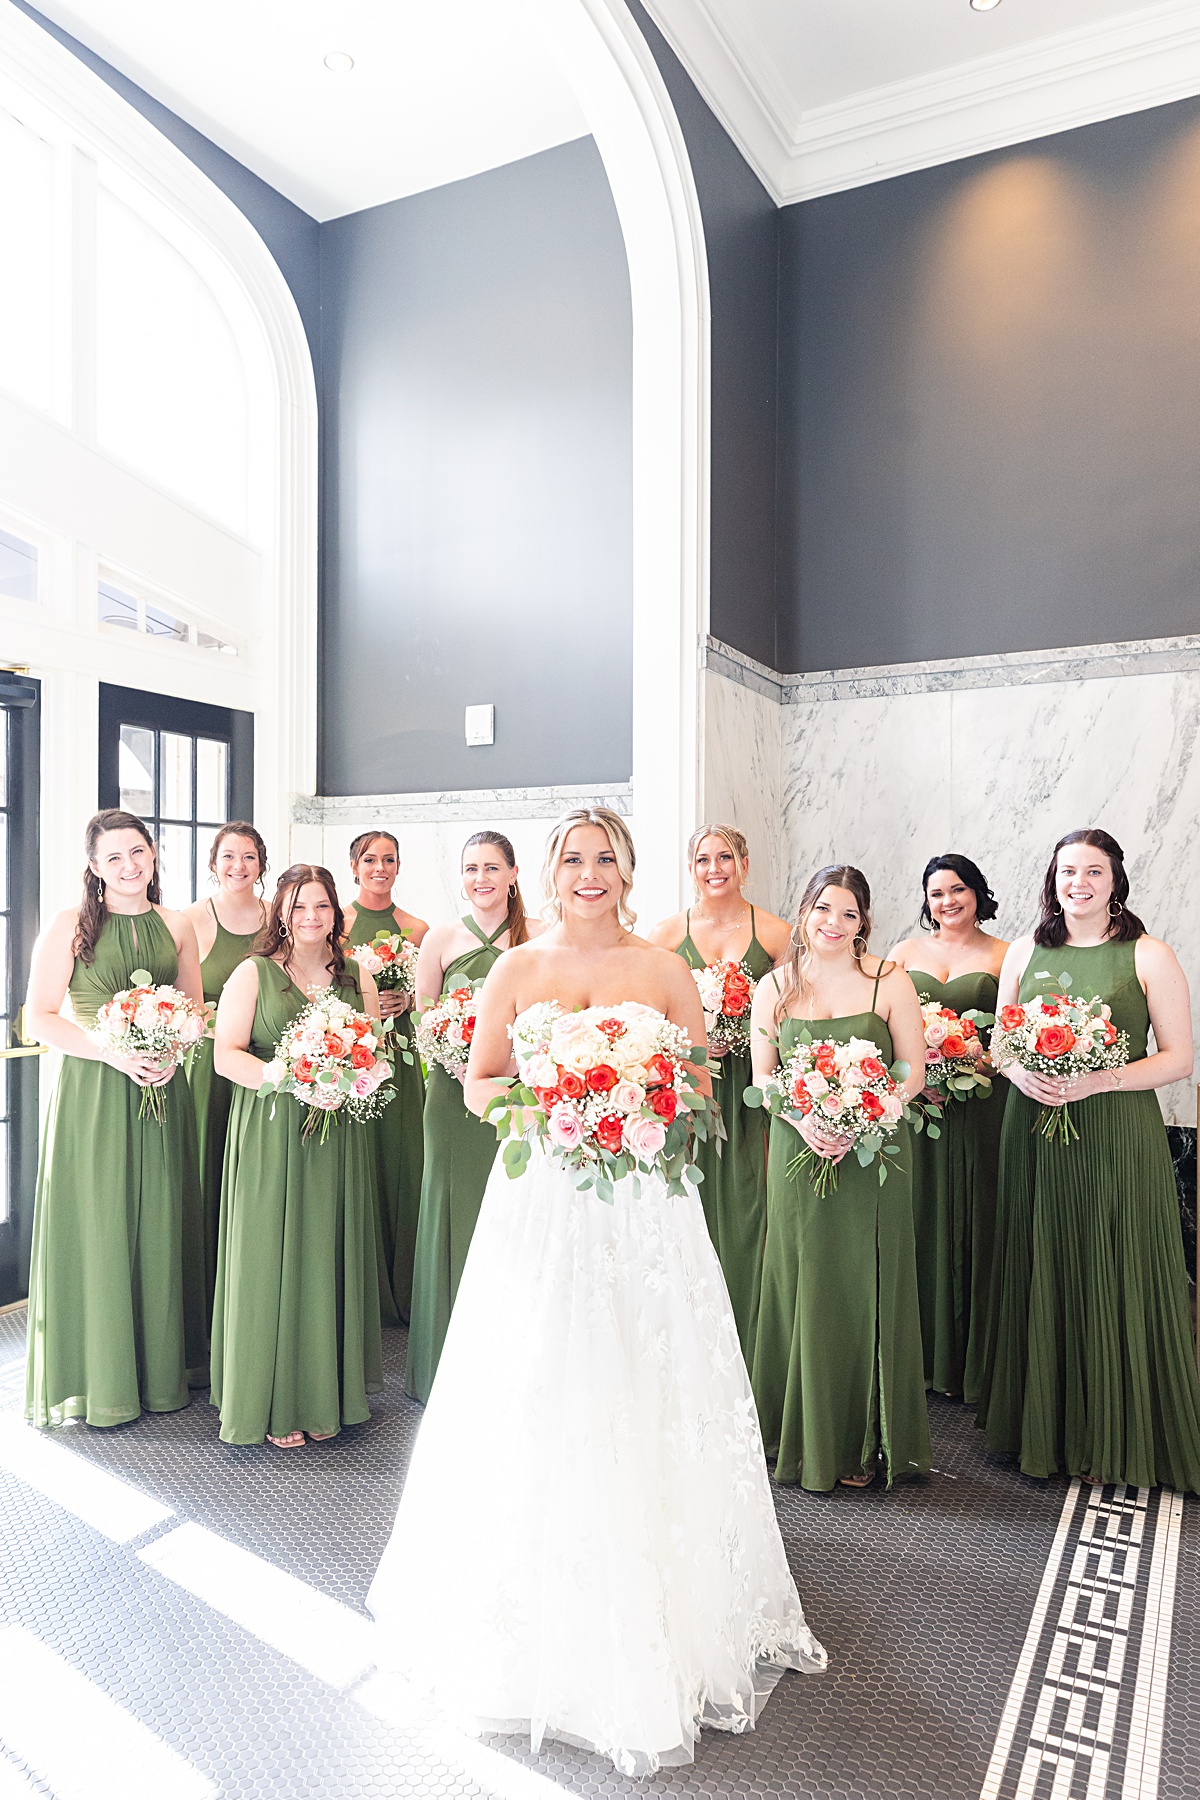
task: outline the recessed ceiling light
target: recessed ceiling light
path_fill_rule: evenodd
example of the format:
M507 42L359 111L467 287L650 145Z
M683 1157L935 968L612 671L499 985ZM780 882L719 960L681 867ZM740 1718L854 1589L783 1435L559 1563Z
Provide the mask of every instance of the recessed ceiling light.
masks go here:
M1000 0L970 0L970 5L972 9L980 12L984 12L992 10L1000 4Z
M354 67L354 58L346 52L331 52L324 57L324 66L332 72L342 73L351 71ZM992 5L997 0L991 0Z

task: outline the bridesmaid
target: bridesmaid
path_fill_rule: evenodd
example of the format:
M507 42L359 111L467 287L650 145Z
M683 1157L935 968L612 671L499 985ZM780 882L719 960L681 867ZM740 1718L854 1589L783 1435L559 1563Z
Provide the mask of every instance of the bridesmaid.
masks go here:
M343 1119L332 1125L325 1143L300 1137L306 1108L291 1096L259 1096L264 1071L284 1031L316 991L332 986L348 1004L379 1017L375 984L342 955L344 923L332 875L321 867L297 864L281 875L261 940L263 950L240 963L226 982L217 1013L215 1060L217 1073L235 1084L227 1144L213 1325L212 1402L219 1408L221 1440L244 1445L268 1440L284 1449L335 1436L342 1426L370 1418L367 1395L382 1388L378 1279L374 1232L372 1147L367 1127Z
M142 968L201 1003L201 982L194 930L184 915L162 908L154 845L142 820L114 808L96 814L88 823L82 903L56 917L35 948L25 1014L33 1035L63 1053L45 1132L35 1207L29 1305L26 1419L40 1427L78 1418L102 1427L136 1419L142 1410L166 1413L188 1405L188 1387L207 1384L201 1199L193 1106L186 1082L141 1056L105 1054L88 1033L99 1009ZM163 1086L164 1121L139 1117L143 1086ZM61 1011L69 994L72 1014Z
M721 1073L713 1088L722 1110L726 1140L719 1148L713 1139L699 1146L697 1161L704 1177L700 1191L706 1222L724 1272L744 1357L751 1366L759 1301L766 1220L766 1114L743 1105L742 1096L751 1078L750 1053L717 1051ZM791 936L786 922L750 904L742 891L749 872L749 854L745 836L733 826L704 824L689 840L687 856L697 904L665 920L648 934L652 943L679 953L693 970L723 960L742 964L757 983L785 956Z
M940 1136L913 1135L913 1204L926 1384L939 1392L977 1404L982 1380L981 1365L991 1273L1000 1133L1008 1085L996 1078L989 1098L945 1102ZM890 957L908 971L920 997L962 1013L971 1009L995 1014L1000 970L1008 943L980 928L998 912L995 900L977 864L962 855L948 854L933 858L925 868L920 923L933 939L909 938L895 947Z
M391 1326L408 1323L422 1176L422 1122L424 1083L418 1058L407 1064L398 1053L395 1060L395 1098L371 1129L376 1165L377 1242L380 1268L380 1310L382 1323ZM352 840L349 859L357 885L356 901L346 909L346 948L370 942L381 931L407 933L412 943L419 948L429 928L426 922L394 903L393 893L400 867L398 840L388 832L367 831ZM384 1019L401 1019L407 1003L395 990L379 994L380 1012Z
M214 1009L232 970L250 953L265 921L266 909L258 893L268 865L265 843L253 824L242 821L222 825L213 841L208 866L218 888L218 896L196 902L184 911L196 931L205 1004ZM214 1073L212 1036L206 1036L191 1052L184 1067L195 1105L201 1179L204 1200L206 1320L211 1323L218 1237L221 1186L232 1089L228 1081Z
M1058 842L1043 882L1040 917L1032 934L1014 942L1004 960L999 995L1001 1011L1051 990L1107 1001L1116 1030L1128 1032L1130 1060L1126 1066L1062 1082L1008 1066L1011 1087L1002 1134L993 1279L979 1420L993 1450L1019 1455L1022 1472L1039 1478L1062 1472L1095 1484L1120 1483L1200 1491L1200 1399L1173 1168L1156 1089L1190 1076L1193 1061L1188 984L1175 956L1127 907L1129 884L1120 847L1107 832L1093 829L1072 832ZM1068 1144L1048 1141L1037 1129L1042 1108L1068 1102L1080 1137Z
M498 1144L495 1131L467 1109L460 1082L436 1064L429 1069L424 1114L424 1170L417 1237L405 1391L424 1403L429 1397L463 1267ZM463 893L470 909L458 923L433 927L423 941L418 962L418 1005L426 1007L457 986L482 981L502 952L540 934L545 926L526 916L513 846L507 837L496 831L480 831L468 839L462 855Z
M847 1139L817 1125L811 1115L796 1124L780 1116L771 1121L768 1163L767 1233L752 1382L768 1455L776 1457L776 1479L817 1491L871 1485L881 1467L889 1487L897 1476L928 1473L932 1458L924 1387L911 1203L911 1162L906 1125L899 1126L900 1156L888 1157L888 1178L881 1187L876 1166L863 1167L847 1153ZM911 1066L902 1092L910 1100L923 1086L924 1046L919 1006L911 981L897 966L866 955L870 929L870 891L860 870L835 864L815 873L803 894L787 963L758 986L752 1009L752 1058L757 1081L774 1071L806 1030L815 1038L872 1039L886 1065L899 1057ZM819 1198L803 1169L789 1179L787 1167L801 1149L797 1134L811 1149L839 1164L837 1189Z

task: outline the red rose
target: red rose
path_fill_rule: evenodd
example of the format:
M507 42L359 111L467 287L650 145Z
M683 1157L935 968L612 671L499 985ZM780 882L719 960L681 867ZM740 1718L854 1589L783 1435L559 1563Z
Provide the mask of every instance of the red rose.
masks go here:
M372 1067L375 1061L374 1052L363 1044L355 1044L352 1048L350 1054L350 1063L352 1068L359 1070Z
M563 1096L570 1099L577 1099L582 1097L586 1090L583 1078L573 1071L559 1070L558 1086Z
M959 1032L950 1032L943 1041L942 1048L944 1057L949 1060L963 1057L967 1055L967 1045L964 1036Z
M813 1109L813 1102L809 1097L806 1092L801 1092L796 1097L796 1102L802 1115L807 1116Z
M887 1072L886 1068L882 1061L874 1057L867 1057L862 1060L861 1066L863 1073L872 1079L879 1079L885 1077Z
M1054 1058L1067 1053L1075 1046L1076 1036L1072 1029L1065 1025L1053 1025L1044 1028L1038 1033L1035 1046L1038 1053L1049 1058Z
M607 1115L598 1120L594 1128L595 1137L600 1146L611 1153L618 1152L622 1145L623 1120L618 1115Z
M725 990L726 996L736 994L749 995L750 985L748 978L739 970L733 970L725 979Z
M307 1057L299 1059L293 1066L293 1077L300 1082L312 1082L315 1077L315 1066Z
M377 953L381 961L385 963L389 963L395 961L395 953L388 945L382 945L377 948Z
M560 1089L556 1088L536 1088L534 1091L541 1106L547 1113L559 1102L562 1097Z
M1000 1017L1001 1028L1006 1031L1015 1031L1026 1023L1026 1014L1022 1005L1007 1005L1001 1008Z
M462 1022L462 1034L464 1043L470 1045L473 1039L473 1035L476 1024L476 1015L467 1015Z
M661 1053L655 1053L649 1060L647 1067L647 1086L654 1086L673 1082L674 1072L671 1062Z
M461 987L452 991L450 998L458 1002L465 1002L470 1000L472 996L472 990L468 987Z
M731 993L727 992L725 998L723 1010L728 1017L739 1017L745 1012L749 1003L748 996L743 993Z
M960 1022L960 1027L963 1035L969 1039L973 1039L978 1035L976 1026L974 1022L969 1020L964 1020Z
M623 1022L618 1018L609 1018L600 1022L599 1029L611 1041L624 1034L626 1028Z
M878 1097L869 1091L863 1091L861 1099L861 1108L866 1117L873 1119L881 1118L884 1108Z
M939 1010L938 1016L944 1019L956 1019L957 1015L954 1009L950 1008L943 1008Z
M343 1054L342 1041L340 1036L327 1032L324 1036L324 1046L326 1055L335 1058L340 1058Z
M1104 1025L1105 1037L1105 1045L1108 1046L1112 1044L1116 1041L1118 1034L1116 1029L1111 1021L1106 1021Z
M353 1022L352 1028L355 1036L359 1041L371 1034L372 1030L371 1024L366 1020L357 1020Z
M611 1066L602 1064L589 1069L586 1074L586 1084L588 1089L597 1093L607 1093L617 1085L619 1078L617 1073Z
M1048 1016L1056 1016L1059 1011L1059 1005L1043 1002L1042 1012Z
M657 1115L669 1123L675 1118L678 1107L678 1098L674 1089L662 1087L655 1090L647 1096L647 1103Z

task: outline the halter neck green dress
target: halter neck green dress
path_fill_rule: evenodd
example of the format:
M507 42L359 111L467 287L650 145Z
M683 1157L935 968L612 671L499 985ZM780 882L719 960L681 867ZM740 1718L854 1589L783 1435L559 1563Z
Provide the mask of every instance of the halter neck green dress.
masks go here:
M136 1419L142 1410L165 1413L187 1405L189 1386L206 1386L208 1361L204 1306L203 1223L193 1102L180 1072L163 1088L164 1122L139 1117L142 1089L108 1064L64 1055L46 1123L35 1205L28 1315L26 1419L41 1427L78 1417L101 1427ZM174 941L160 913L108 914L90 966L76 958L68 990L75 1020L86 1031L101 1006L129 984L134 969L147 969L156 984L175 983L179 967Z
M1200 1493L1200 1398L1174 1175L1162 1114L1154 1091L1102 1093L1070 1104L1079 1139L1064 1146L1040 1135L1038 1104L1014 1088L1006 1108L1001 1144L994 1269L979 1420L994 1451L1019 1454L1022 1472L1040 1478L1059 1472L1140 1487L1158 1484ZM1146 1055L1150 1013L1136 973L1135 942L1112 942L1092 947L1034 948L1019 987L1021 1001L1052 989L1108 1001L1114 1026L1129 1033L1131 1062Z
M379 1288L381 1323L392 1326L409 1322L414 1258L422 1186L424 1081L420 1062L414 1051L412 1064L396 1054L394 1081L396 1096L377 1121L369 1126L374 1150L376 1173L376 1231L379 1262ZM381 931L399 932L392 908L374 909L356 904L356 917L345 941L350 947L368 943ZM412 1013L397 1016L394 1027L400 1035L411 1038Z
M234 1084L225 1166L212 1340L212 1401L220 1410L220 1438L227 1443L248 1444L302 1430L325 1436L370 1417L367 1395L382 1389L378 1280L373 1215L374 1170L368 1126L341 1119L331 1125L324 1145L315 1134L305 1143L300 1136L307 1108L290 1095L271 1095ZM260 982L249 1053L268 1063L283 1032L308 1001L276 961L254 956ZM352 961L338 993L353 1006L361 1006L361 989Z
M820 1492L882 1464L889 1487L896 1477L929 1473L931 1449L924 1383L912 1218L910 1133L902 1122L895 1137L902 1155L888 1158L888 1180L880 1187L876 1164L862 1169L852 1152L839 1165L837 1186L819 1199L803 1170L789 1181L785 1170L804 1145L796 1130L781 1118L771 1121L768 1155L767 1230L752 1383L768 1457L776 1456L775 1479ZM816 1039L870 1038L888 1066L893 1060L892 1038L884 1020L874 1012L814 1021L784 1018L779 1033L780 1057L786 1059L805 1029Z
M428 1072L424 1118L424 1168L415 1258L405 1386L408 1394L425 1404L432 1386L460 1279L497 1149L496 1130L466 1109L461 1083L436 1064ZM508 929L506 920L489 939L469 913L461 921L479 941L479 946L456 957L444 970L442 995L471 982L482 981L502 953L495 942Z
M214 1039L208 1035L191 1050L184 1068L195 1106L200 1171L204 1214L206 1321L211 1321L219 1226L220 1199L228 1121L232 1099L232 1084L214 1071ZM235 934L224 928L210 899L217 936L201 965L204 1000L215 1006L231 973L250 953L259 933Z
M746 1366L752 1365L759 1301L766 1222L767 1116L762 1110L744 1107L743 1093L752 1080L750 1051L743 1053L730 1052L718 1059L719 1077L714 1079L714 1094L721 1107L727 1140L719 1147L712 1139L698 1146L697 1162L703 1173L700 1194L709 1232L724 1273ZM740 962L756 982L770 972L774 963L756 935L754 910L751 906L751 942ZM687 934L675 950L693 970L707 966L690 933L690 908L686 916Z
M913 1135L913 1208L926 1383L938 1392L977 1403L981 1389L983 1350L991 1276L1000 1136L1009 1083L997 1077L988 1098L945 1102L939 1139L921 1133ZM968 972L943 983L922 970L909 971L919 995L962 1013L971 1010L995 1013L998 980L986 971Z

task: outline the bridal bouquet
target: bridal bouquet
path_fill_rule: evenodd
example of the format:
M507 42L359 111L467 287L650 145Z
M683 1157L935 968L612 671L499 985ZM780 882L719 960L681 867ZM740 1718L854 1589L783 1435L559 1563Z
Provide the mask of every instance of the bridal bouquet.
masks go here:
M706 1030L710 1047L715 1051L746 1052L750 1041L750 1005L757 984L742 964L726 960L714 962L693 971L705 1014Z
M167 984L154 985L151 972L139 968L131 973L131 988L119 991L99 1008L90 1034L108 1053L144 1055L164 1068L181 1065L191 1047L205 1035L206 1024L205 1011L179 990ZM159 1086L142 1087L138 1118L152 1116L161 1126L165 1116L164 1096Z
M486 1109L505 1145L502 1156L510 1178L519 1176L529 1162L535 1137L583 1190L594 1186L600 1199L612 1203L614 1183L631 1175L638 1195L641 1175L660 1175L672 1196L693 1193L701 1176L688 1157L693 1136L708 1138L715 1109L697 1089L697 1071L709 1062L705 1046L692 1046L686 1032L652 1008L632 1002L567 1012L555 1001L540 1002L522 1012L510 1030L518 1071L517 1080Z
M360 969L371 976L380 992L395 991L410 997L415 994L417 950L408 933L394 933L379 931L369 943L348 947L346 954L354 959Z
M415 1038L418 1051L426 1065L438 1065L454 1077L465 1071L475 1028L477 1007L476 995L483 982L473 982L455 988L421 1011L416 1024Z
M997 1069L1010 1062L1039 1075L1068 1080L1097 1070L1121 1068L1128 1062L1128 1036L1112 1024L1110 1007L1098 999L1071 998L1065 993L1038 994L1026 1002L1002 1007L991 1047L992 1059ZM1043 1107L1039 1128L1048 1140L1066 1144L1080 1135L1069 1116L1068 1105ZM1058 980L1065 991L1071 977L1065 973ZM1034 979L1051 979L1048 971L1037 971Z
M301 1133L304 1143L319 1129L319 1142L324 1143L335 1116L343 1111L352 1122L362 1123L377 1117L396 1092L389 1084L393 1069L386 1047L383 1023L353 1008L330 989L319 992L294 1019L276 1047L271 1063L267 1063L260 1093L291 1095L307 1107Z
M964 1102L975 1095L985 1099L992 1091L991 1079L981 1070L987 1051L979 1035L978 1026L994 1024L994 1015L974 1009L958 1014L953 1008L945 1007L923 995L921 1000L926 1050L926 1085L939 1091L946 1098Z
M908 1075L908 1065L898 1061L888 1070L873 1040L814 1040L805 1032L796 1047L760 1088L748 1088L743 1096L747 1104L763 1106L773 1115L794 1118L814 1115L821 1127L848 1139L860 1165L866 1168L878 1156L880 1185L887 1179L886 1157L900 1154L898 1145L886 1142L906 1118L919 1130L923 1121L904 1101L898 1084ZM788 1179L806 1169L815 1192L820 1198L838 1183L838 1165L806 1145L787 1166Z

